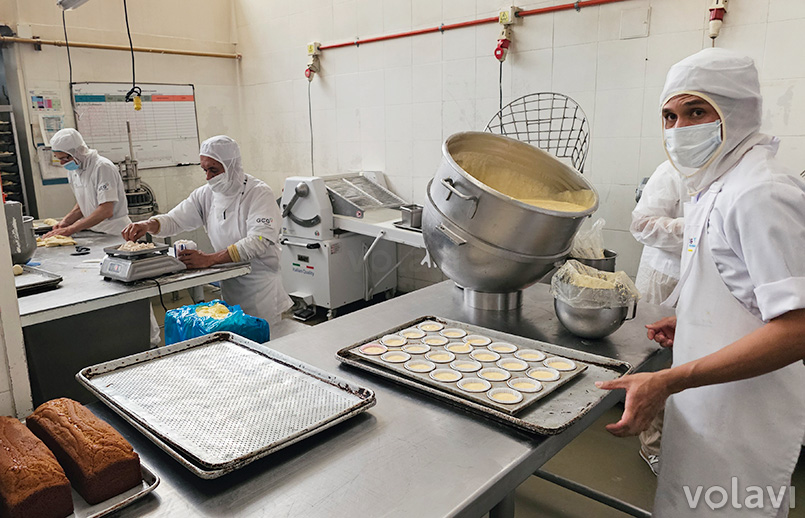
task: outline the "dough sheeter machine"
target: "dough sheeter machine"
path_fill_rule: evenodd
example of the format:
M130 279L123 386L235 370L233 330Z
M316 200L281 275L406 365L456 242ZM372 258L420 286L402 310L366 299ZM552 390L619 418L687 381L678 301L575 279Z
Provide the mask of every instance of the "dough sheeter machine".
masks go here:
M101 262L100 274L106 279L112 279L124 282L132 282L143 279L156 277L167 274L185 270L186 266L177 258L170 256L167 252L170 247L166 245L156 245L152 248L135 251L126 251L118 250L118 246L108 247L103 249L107 255Z
M396 269L407 256L397 260L397 243L424 249L422 234L415 229L406 229L399 225L401 214L399 208L407 203L387 188L384 174L377 172L365 172L323 177L289 177L285 181L281 203L282 229L280 242L282 246L281 269L284 286L291 296L302 307L295 312L295 317L302 320L313 317L316 305L328 309L328 318L332 318L338 308L360 299L369 300L376 294L385 292L391 296L396 290Z

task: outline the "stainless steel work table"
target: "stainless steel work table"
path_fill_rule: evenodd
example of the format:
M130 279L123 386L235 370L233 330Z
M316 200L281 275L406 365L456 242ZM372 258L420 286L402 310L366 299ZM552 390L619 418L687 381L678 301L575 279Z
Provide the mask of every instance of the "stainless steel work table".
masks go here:
M640 305L637 317L607 339L586 343L570 334L557 322L547 286L538 284L525 291L521 310L507 313L473 310L462 305L462 294L451 282L447 281L269 342L271 347L316 366L351 379L376 391L377 405L365 413L217 480L201 480L151 443L99 402L90 406L132 442L144 461L163 478L154 494L120 512L119 516L196 516L401 517L480 516L493 509L493 516L507 516L513 505L512 491L617 401L621 394L602 394L603 398L586 416L558 435L547 437L529 435L338 362L334 356L338 349L426 314L440 316L625 360L642 370L658 369L669 356L645 338L644 324L668 315L665 309L647 304Z
M128 284L103 280L99 273L99 264L84 262L88 260L99 260L106 256L102 249L123 243L122 237L91 232L80 232L73 237L79 245L91 248L89 255L72 256L75 246L39 247L31 261L41 263L39 268L64 277L56 289L19 297L19 307L22 327L28 326L116 305L149 298L159 293L156 283L150 279ZM165 293L240 276L250 273L250 266L242 264L186 271L157 278Z
M146 350L149 346L149 321L150 297L183 289L248 274L251 266L244 264L219 265L220 267L185 271L160 277L156 280L143 280L129 284L105 280L100 274L100 264L84 262L105 258L104 248L123 243L122 237L91 232L80 232L73 236L78 245L91 248L89 255L73 256L75 246L39 247L31 261L40 263L39 268L61 276L63 280L55 289L19 296L18 303L25 342L34 405L55 397L66 396L83 401L91 400L86 392L72 377L81 367Z

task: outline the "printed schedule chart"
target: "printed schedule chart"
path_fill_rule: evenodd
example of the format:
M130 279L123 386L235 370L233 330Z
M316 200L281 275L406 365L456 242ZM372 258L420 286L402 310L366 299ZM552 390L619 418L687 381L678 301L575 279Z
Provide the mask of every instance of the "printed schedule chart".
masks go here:
M120 162L130 153L126 125L127 120L131 127L134 154L140 168L150 168L199 163L198 155L199 141L193 85L172 85L142 84L138 85L142 90L142 109L136 112L132 102L125 102L125 97L132 85L120 83L77 83L72 85L77 118L77 128L89 146L114 162Z

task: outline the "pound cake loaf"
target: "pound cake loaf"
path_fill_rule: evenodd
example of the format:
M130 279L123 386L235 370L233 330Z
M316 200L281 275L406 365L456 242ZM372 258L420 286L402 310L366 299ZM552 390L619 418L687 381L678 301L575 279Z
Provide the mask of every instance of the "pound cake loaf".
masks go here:
M55 455L76 491L90 504L99 503L140 484L141 476L139 457L128 442L112 427L79 403L67 398L60 398L43 403L25 421L32 432L44 442Z
M0 415L0 516L11 518L64 518L73 512L72 496L69 482L53 453L29 430L15 418Z

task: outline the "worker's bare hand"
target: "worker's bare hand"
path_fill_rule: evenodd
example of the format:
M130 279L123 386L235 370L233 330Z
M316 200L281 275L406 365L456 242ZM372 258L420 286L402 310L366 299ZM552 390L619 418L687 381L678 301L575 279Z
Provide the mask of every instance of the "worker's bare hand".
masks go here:
M66 236L70 236L75 233L75 230L70 226L59 228L55 228L42 237L46 238L57 235Z
M666 317L652 324L646 325L648 338L657 342L663 347L673 347L677 317Z
M149 222L144 221L142 222L132 223L128 225L124 228L122 232L122 236L125 240L130 241L135 241L140 238L144 236L148 231Z
M179 251L178 257L187 267L189 269L193 269L206 268L210 267L216 263L211 254L206 254L197 250L192 250L187 249Z
M648 428L652 421L663 408L670 392L662 374L663 370L657 373L640 373L605 382L596 382L596 386L604 390L626 389L625 407L622 417L617 423L607 425L606 429L614 435L621 437L636 435Z

